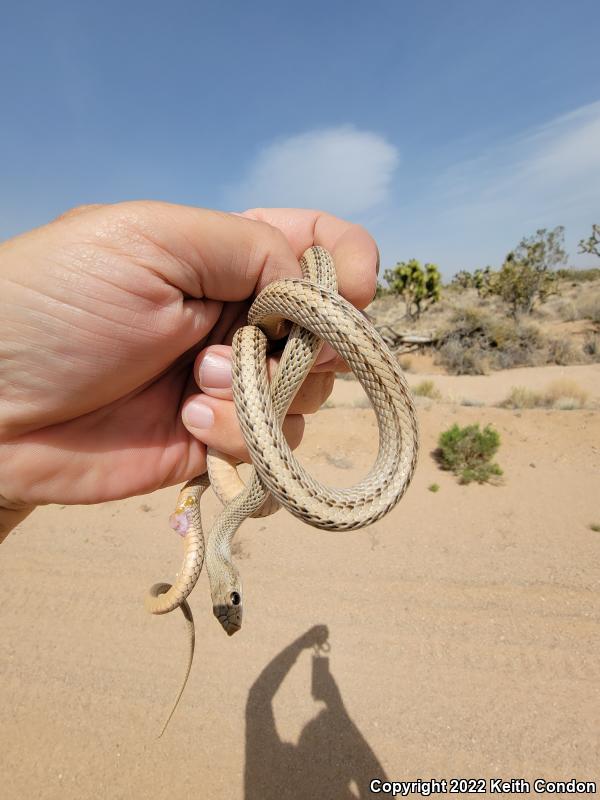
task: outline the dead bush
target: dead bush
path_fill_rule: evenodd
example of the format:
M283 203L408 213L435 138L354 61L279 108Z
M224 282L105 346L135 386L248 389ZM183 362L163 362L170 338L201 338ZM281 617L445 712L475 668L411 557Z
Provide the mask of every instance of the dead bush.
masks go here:
M411 390L413 395L433 399L441 399L441 393L432 380L423 380Z
M600 293L595 293L585 297L581 298L577 304L578 318L591 320L594 324L599 325L600 323Z
M560 410L568 410L587 407L588 393L572 380L566 379L559 379L549 385L545 392L532 391L523 387L513 387L509 395L499 405L505 408L530 408L554 408Z
M557 379L550 384L545 393L548 403L556 407L560 401L569 400L574 400L577 407L585 407L588 399L588 392L580 387L575 381L568 379Z
M471 306L454 310L446 327L439 335L436 362L445 366L448 371L454 374L484 374L489 369L506 369L512 367L543 363L544 338L538 327L530 323Z
M564 338L550 338L547 344L547 363L562 365L581 363L582 359L580 350L576 348L570 339Z
M434 355L434 364L444 366L450 374L463 375L470 375L487 374L488 366L484 351L479 345L467 345L464 340L450 339L438 347Z
M583 349L584 354L593 362L600 362L600 334L596 333L586 333L584 340Z

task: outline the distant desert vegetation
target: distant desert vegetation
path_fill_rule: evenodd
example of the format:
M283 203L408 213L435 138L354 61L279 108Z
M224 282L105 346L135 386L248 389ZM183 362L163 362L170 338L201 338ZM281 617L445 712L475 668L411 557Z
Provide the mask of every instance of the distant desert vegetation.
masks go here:
M461 270L444 286L436 264L421 264L414 259L400 263L384 272L385 284L379 285L376 299L367 310L370 317L388 342L401 355L413 351L429 354L435 365L454 375L478 375L497 370L529 366L585 364L600 361L600 268L576 269L560 266L567 261L563 246L563 228L541 229L532 237L524 238L516 249L510 252L499 270L488 267L470 272ZM600 226L593 226L592 237L580 242L580 249L596 261L600 258ZM422 342L405 341L411 334ZM410 360L404 357L402 363L410 370ZM525 404L543 404L547 401L533 403L530 397Z

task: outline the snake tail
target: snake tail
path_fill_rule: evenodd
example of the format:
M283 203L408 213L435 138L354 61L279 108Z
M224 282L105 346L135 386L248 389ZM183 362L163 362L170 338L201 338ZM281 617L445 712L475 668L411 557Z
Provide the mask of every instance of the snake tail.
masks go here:
M161 738L165 732L177 708L187 684L193 661L195 646L195 628L193 616L189 605L185 599L179 606L185 619L188 644L187 648L188 652L187 662L183 679L179 691L168 716L157 738ZM156 597L167 592L172 586L166 583L157 583L152 586L149 591L149 595Z

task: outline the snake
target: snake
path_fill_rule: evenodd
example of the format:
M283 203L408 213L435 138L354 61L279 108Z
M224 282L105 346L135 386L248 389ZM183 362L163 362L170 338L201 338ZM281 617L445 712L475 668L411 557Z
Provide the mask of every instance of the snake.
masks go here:
M184 538L184 560L174 583L154 583L144 601L150 614L166 614L180 607L185 619L188 636L188 659L182 686L159 736L163 734L179 703L191 671L195 645L195 631L192 613L187 600L206 562L214 614L229 636L241 629L243 612L243 589L240 575L230 553L235 532L248 517L272 514L281 506L312 527L334 531L352 531L369 525L385 516L400 501L412 480L418 457L418 429L413 399L399 363L367 318L338 293L336 271L332 255L321 246L312 246L299 259L303 277L274 280L257 295L248 312L248 323L237 330L232 340L232 391L236 414L253 465L246 485L237 472L239 461L210 447L207 452L207 472L187 482L181 490L169 524ZM282 422L293 399L316 360L324 341L329 343L344 360L360 382L375 412L379 435L379 452L367 476L350 488L330 488L311 477L292 452L282 432ZM200 511L201 496L211 486L224 506L216 518L205 541ZM268 347L287 337L275 375L270 382L267 369Z

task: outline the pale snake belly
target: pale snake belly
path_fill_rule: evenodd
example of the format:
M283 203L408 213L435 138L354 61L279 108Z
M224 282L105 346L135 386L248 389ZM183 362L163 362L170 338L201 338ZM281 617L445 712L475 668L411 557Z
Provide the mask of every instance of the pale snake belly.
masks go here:
M152 586L146 598L146 609L155 615L181 608L187 622L190 646L184 680L172 710L162 730L162 735L178 704L189 676L194 650L194 622L186 599L201 573L205 552L199 505L201 496L210 484L224 504L207 537L206 561L214 612L229 636L241 628L243 597L240 576L231 556L232 539L242 522L249 517L273 513L281 505L308 524L321 529L341 531L362 528L381 518L398 503L412 480L418 454L418 431L413 401L398 362L366 318L338 294L335 268L330 254L321 247L311 247L301 258L303 278L274 281L261 291L249 309L248 324L237 331L232 342L232 388L237 417L254 466L247 486L238 478L235 459L209 449L207 459L208 473L189 481L181 490L171 524L184 537L184 561L173 585L161 583ZM370 471L358 484L346 489L329 488L310 476L293 455L281 431L281 423L302 382L314 364L325 340L341 355L360 382L375 411L379 433L379 453ZM280 339L290 330L274 379L269 383L266 360L267 339Z

